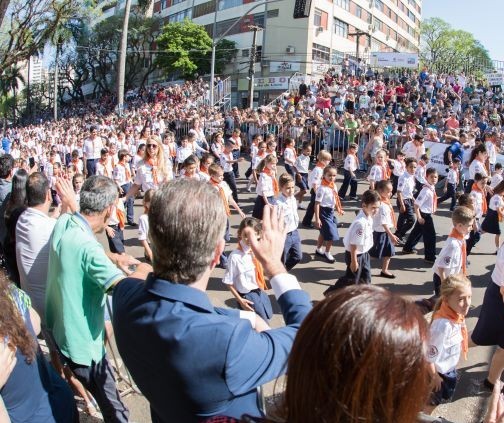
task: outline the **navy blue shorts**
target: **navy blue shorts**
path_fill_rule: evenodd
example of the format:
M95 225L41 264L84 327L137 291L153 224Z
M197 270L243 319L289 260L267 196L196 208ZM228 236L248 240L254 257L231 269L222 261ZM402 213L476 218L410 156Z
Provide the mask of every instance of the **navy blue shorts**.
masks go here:
M257 289L244 294L240 293L240 296L255 303L251 306L257 314L266 321L270 320L273 314L271 302L268 296L265 292L260 289Z
M298 173L299 176L300 174L301 179L296 178L296 186L300 188L302 190L309 191L308 182L308 174L304 173Z
M430 401L431 405L436 406L443 403L451 402L454 394L457 383L457 372L458 371L454 370L446 374L437 373L443 380L439 391L433 391L431 395Z
M125 253L124 241L123 232L121 229L119 229L118 225L109 225L114 231L115 232L114 237L110 238L107 233L107 237L109 246L111 252L114 253L120 254Z
M485 232L492 234L500 235L501 233L499 222L499 216L497 211L490 209L488 209L486 216L483 221L481 225L481 229Z
M496 345L504 349L504 321L504 305L503 298L500 292L500 287L492 281L490 281L485 293L478 321L471 336L474 343L483 346L492 346Z

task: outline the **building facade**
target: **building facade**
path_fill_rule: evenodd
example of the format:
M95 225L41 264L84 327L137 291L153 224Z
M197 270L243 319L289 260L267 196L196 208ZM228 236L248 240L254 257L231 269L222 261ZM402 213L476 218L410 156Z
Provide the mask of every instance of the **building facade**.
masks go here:
M199 24L204 25L211 37L215 26L216 39L229 31L225 37L237 43L238 53L235 61L226 70L226 76L231 76L233 83L233 104L247 105L249 63L253 37L252 25L262 28L257 37L257 49L255 71L255 98L262 105L288 88L289 80L294 74L308 75L315 78L321 75L332 65L339 65L345 56L356 61L358 44L359 58L366 58L373 52L417 52L419 47L419 27L421 20L422 0L312 0L310 17L302 19L293 19L294 0L278 0L249 10L261 1L245 0L156 0L154 4L154 16L159 16L165 23L181 21L188 18ZM245 17L230 30L229 29L241 15Z

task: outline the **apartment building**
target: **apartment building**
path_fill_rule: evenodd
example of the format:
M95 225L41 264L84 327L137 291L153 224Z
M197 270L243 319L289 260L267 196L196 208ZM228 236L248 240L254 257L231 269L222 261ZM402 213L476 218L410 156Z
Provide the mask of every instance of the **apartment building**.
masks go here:
M417 52L419 45L419 27L421 20L422 0L312 0L309 18L293 19L294 0L278 0L256 7L262 1L246 0L155 0L153 8L154 16L158 16L166 22L176 22L188 18L205 27L212 36L214 21L216 37L222 36L240 16L245 16L227 34L225 38L236 41L238 50L236 60L226 68L226 76L231 76L233 83L233 104L248 104L248 72L253 33L250 28L252 24L262 28L257 37L257 50L255 70L254 99L261 105L288 88L289 80L295 73L316 77L322 74L332 65L339 65L345 57L356 60L358 43L359 58L367 58L371 52Z

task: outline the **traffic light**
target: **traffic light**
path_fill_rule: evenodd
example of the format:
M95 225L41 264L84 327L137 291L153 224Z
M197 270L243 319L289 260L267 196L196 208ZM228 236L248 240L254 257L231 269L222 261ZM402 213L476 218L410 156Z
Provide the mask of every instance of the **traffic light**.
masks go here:
M295 3L293 18L296 19L309 17L310 13L311 5L311 0L296 0Z

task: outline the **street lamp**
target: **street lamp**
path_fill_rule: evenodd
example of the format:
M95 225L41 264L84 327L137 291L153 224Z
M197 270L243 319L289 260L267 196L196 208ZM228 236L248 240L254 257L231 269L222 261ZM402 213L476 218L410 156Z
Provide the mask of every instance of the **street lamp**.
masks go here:
M216 37L216 29L218 5L218 0L215 0L214 24L213 25L212 50L211 66L210 87L210 106L213 107L214 103L214 92L215 74L216 46L237 24L246 16L253 10L264 5L281 1L283 0L275 0L263 1L255 5L249 9L232 24L217 40Z

